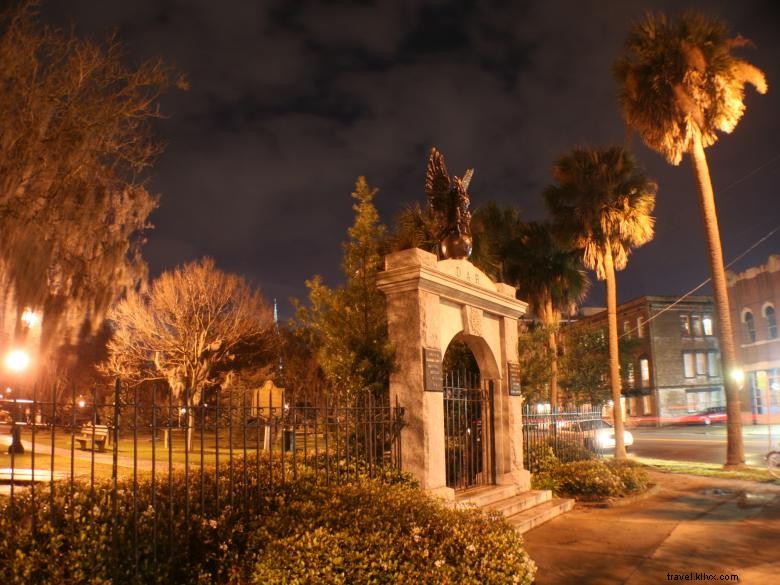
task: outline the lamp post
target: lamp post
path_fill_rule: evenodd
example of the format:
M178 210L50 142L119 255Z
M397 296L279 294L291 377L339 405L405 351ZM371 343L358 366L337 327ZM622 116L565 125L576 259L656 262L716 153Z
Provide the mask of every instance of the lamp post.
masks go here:
M21 426L24 424L22 420L20 404L32 404L31 400L15 398L5 400L13 404L11 433L12 441L8 448L8 454L24 454L25 450L21 440ZM9 352L6 356L5 361L5 365L8 369L17 374L23 373L30 366L30 357L28 353L23 350L17 349Z

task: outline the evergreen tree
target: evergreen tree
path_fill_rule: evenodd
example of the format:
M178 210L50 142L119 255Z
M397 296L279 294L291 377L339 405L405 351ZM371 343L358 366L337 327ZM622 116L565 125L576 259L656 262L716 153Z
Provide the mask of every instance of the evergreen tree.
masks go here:
M348 231L348 241L343 244L342 270L345 277L345 285L334 289L327 287L319 275L306 282L309 292L309 307L296 303L297 330L317 348L317 359L331 385L332 391L346 397L370 392L377 396L387 393L393 361L393 350L388 337L385 297L376 286L377 273L382 269L386 240L386 231L379 221L378 213L373 202L377 189L371 189L363 176L359 177L352 196L357 202L353 205L355 221Z

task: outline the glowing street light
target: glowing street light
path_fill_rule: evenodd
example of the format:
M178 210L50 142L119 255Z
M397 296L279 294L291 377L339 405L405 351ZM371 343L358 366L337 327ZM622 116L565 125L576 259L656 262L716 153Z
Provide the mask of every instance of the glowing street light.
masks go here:
M17 349L11 351L6 355L5 362L6 367L11 371L19 373L24 371L29 367L31 360L29 354L23 350Z
M735 368L730 372L730 376L741 388L744 384L745 376L744 371L740 368Z
M21 320L26 324L28 328L32 328L40 323L41 319L40 315L31 309L27 307L24 311L21 316Z

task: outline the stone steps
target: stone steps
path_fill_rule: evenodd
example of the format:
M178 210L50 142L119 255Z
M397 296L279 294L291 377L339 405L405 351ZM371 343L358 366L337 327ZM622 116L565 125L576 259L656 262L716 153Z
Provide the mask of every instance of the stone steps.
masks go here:
M524 533L572 509L575 501L569 499L553 498L551 490L533 490L517 493L517 488L511 484L507 486L490 486L469 491L458 495L455 502L458 507L478 507L486 511L497 512L503 515L520 533Z
M522 534L552 519L573 509L574 503L572 499L555 498L528 510L523 511L508 518L509 522L514 526L516 530Z

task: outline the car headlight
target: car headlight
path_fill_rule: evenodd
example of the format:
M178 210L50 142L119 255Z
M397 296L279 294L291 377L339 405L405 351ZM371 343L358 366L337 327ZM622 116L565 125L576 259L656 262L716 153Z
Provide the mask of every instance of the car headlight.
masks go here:
M595 440L597 448L603 449L613 447L615 443L613 434L606 430L600 430L596 435Z

